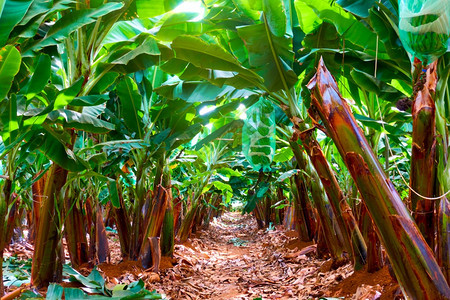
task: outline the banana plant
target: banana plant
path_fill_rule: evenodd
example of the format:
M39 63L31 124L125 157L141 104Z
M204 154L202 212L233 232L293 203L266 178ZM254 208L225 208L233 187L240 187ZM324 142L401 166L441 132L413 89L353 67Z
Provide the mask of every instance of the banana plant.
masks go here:
M230 192L231 194L232 190L228 184L215 180L216 174L220 173L222 168L226 168L230 158L228 141L217 141L204 145L201 149L196 151L196 158L192 164L192 166L186 166L190 177L188 190L191 204L181 225L178 235L180 242L185 242L188 238L191 232L194 221L202 207L210 201L207 199L213 195L207 193L213 186L221 190ZM185 154L189 154L188 150Z
M429 298L444 299L449 296L450 289L432 253L392 184L386 176L361 130L357 125L348 105L339 93L336 83L324 64L323 60L320 60L317 75L313 78L308 86L312 91L314 105L345 162L363 198L375 224L381 240L389 256L398 280L405 294L415 297L419 295L425 299ZM406 259L409 263L404 263L402 259Z
M110 32L115 33L124 29L116 24L119 19L125 17L132 1L100 3L61 1L40 6L30 2L17 7L17 1L8 1L0 16L9 22L1 22L6 28L2 43L20 43L21 55L34 73L23 73L17 79L18 84L13 87L15 92L21 91L22 97L17 103L21 103L20 112L24 112L22 126L28 129L39 130L27 140L28 144L40 146L40 150L54 162L50 172L44 193L48 196L44 202L36 243L40 245L36 250L32 275L34 284L40 286L60 277L57 265L59 235L56 212L61 210L60 201L55 201L55 191L59 191L65 183L68 172L81 172L90 166L74 154L77 131L86 131L98 134L108 132L115 128L113 124L100 119L99 115L105 110L100 106L109 99L102 94L112 84L119 73L127 73L146 68L159 61L161 54L166 48L158 45L154 37L141 31L147 30L139 24L127 22L124 26L131 26L134 30L130 30L116 39L111 38ZM46 244L51 239L53 246ZM46 87L49 80L53 83ZM35 40L30 38L36 34ZM52 67L56 72L50 72ZM56 22L49 23L50 19Z

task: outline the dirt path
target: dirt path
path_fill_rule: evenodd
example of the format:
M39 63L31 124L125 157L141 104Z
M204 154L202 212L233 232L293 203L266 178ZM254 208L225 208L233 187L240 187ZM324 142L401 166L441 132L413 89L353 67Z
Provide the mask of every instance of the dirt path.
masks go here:
M353 272L352 266L348 264L336 270L331 270L331 260L320 260L315 257L316 244L299 242L295 231L287 231L281 226L271 230L258 230L255 219L248 215L243 216L239 213L225 213L221 218L213 220L207 230L200 231L185 244L175 246L174 259L162 258L160 274L144 270L138 261L122 261L118 236L113 230L108 233L112 261L98 266L110 289L117 284L126 284L140 279L144 281L147 289L155 289L167 299L300 299L318 299L322 297L344 297L350 299L390 300L403 298L397 296L398 286L391 278L386 267L376 273L370 274L364 271ZM24 260L32 257L32 250L19 244L14 244L8 253ZM80 269L81 274L88 275L92 270L92 265Z
M322 296L329 285L342 279L341 272L350 270L350 266L341 270L329 273L325 277L322 269L329 269L329 263L315 259L313 255L316 245L302 244L297 241L294 232L272 231L258 231L254 218L236 213L227 213L219 219L212 222L209 229L200 233L197 238L192 238L188 243L176 246L176 259L180 263L173 268L163 271L162 280L156 287L158 291L173 299L253 299L261 297L263 299L304 299Z
M248 215L244 216L239 213L225 213L222 217L211 222L209 229L200 231L185 244L175 246L173 265L166 259L162 261L162 270L159 274L143 271L138 262L123 262L119 264L105 264L98 266L110 283L127 283L139 279L145 280L148 289L155 289L169 299L313 299L324 297L338 297L343 296L347 299L394 299L393 293L397 287L390 277L387 268L371 275L363 271L354 273L351 265L346 265L336 270L330 270L331 260L320 260L315 257L315 245L299 242L294 231L286 231L281 227L274 230L258 230L254 218Z

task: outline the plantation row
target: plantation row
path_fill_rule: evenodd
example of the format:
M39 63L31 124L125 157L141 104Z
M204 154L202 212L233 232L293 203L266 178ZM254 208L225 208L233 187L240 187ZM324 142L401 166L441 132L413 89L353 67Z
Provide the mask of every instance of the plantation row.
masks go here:
M450 113L449 68L450 5L448 1L388 0L383 1L245 0L212 0L198 1L164 0L82 1L0 0L0 114L1 118L0 251L23 235L35 246L30 280L36 288L61 281L64 261L62 243L65 238L72 268L105 261L109 254L105 225L117 229L123 259L142 261L143 267L158 271L161 256L172 256L175 240L183 242L201 226L205 226L224 209L243 202L243 210L254 215L260 228L282 223L297 230L301 241L315 240L326 248L337 267L351 260L355 270L365 268L371 273L385 265L383 249L404 294L411 299L448 299L450 272L449 202L446 196L450 189L448 157ZM141 292L142 283L134 285Z

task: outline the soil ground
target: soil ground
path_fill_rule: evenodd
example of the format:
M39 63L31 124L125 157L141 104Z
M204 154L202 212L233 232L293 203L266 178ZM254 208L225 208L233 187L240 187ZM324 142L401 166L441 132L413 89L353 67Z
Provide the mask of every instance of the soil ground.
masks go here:
M142 279L149 290L155 289L167 299L235 299L364 299L375 300L400 299L398 286L389 274L387 267L372 274L362 271L354 272L350 263L335 270L331 270L331 259L316 259L316 244L299 242L296 231L286 231L282 225L271 230L258 230L255 219L251 216L233 212L229 212L211 222L209 228L199 231L185 243L176 245L173 258L162 257L159 274L142 268L138 261L122 261L118 235L108 231L111 262L98 265L98 269L105 278L107 283L111 288L117 284L125 284ZM30 258L33 250L31 245L14 244L7 256L14 253L20 259ZM87 267L80 270L85 276L91 272L92 267ZM74 283L63 283L63 286L72 286ZM68 253L65 259L68 263Z
M396 299L403 299L396 296L398 286L389 274L387 267L373 274L362 271L354 272L350 264L345 265L336 270L331 270L331 260L317 259L315 254L316 244L299 242L296 232L284 230L281 226L271 230L258 230L254 217L237 213L225 213L221 218L213 220L208 229L199 232L184 244L175 246L174 260L163 258L160 273L146 272L135 262L123 262L116 264L113 260L120 260L119 253L112 253L112 264L103 264L99 266L110 283L126 283L142 278L147 284L149 289L155 289L169 299L313 299L333 297L343 297L347 299ZM119 249L118 245L112 245L113 249Z

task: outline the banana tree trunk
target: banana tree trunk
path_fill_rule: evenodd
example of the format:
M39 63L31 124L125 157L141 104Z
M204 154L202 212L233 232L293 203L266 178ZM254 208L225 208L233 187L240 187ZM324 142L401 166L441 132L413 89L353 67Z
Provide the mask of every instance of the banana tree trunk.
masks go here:
M0 195L0 256L1 260L0 269L0 294L2 297L4 293L3 274L3 255L4 249L7 243L6 237L7 233L7 228L6 230L7 225L6 216L8 213L8 207L11 199L12 187L12 182L11 178L7 178L3 184L3 188Z
M373 273L379 270L383 267L381 252L381 247L379 239L375 231L372 220L367 209L366 204L362 203L360 218L360 227L365 241L367 246L367 270L369 273Z
M174 236L176 236L177 235L179 231L181 226L181 222L183 218L183 202L181 198L179 197L178 197L173 200L174 204Z
M32 206L32 214L30 226L29 231L28 240L31 244L35 243L36 236L38 229L39 220L40 212L40 204L44 196L45 184L47 180L47 171L37 181L33 183L32 188L32 194L33 192L32 199L33 199ZM36 178L41 175L41 171L33 177Z
M218 194L217 194L215 198L212 200L211 201L211 206L208 207L207 211L206 220L205 218L203 228L208 230L210 222L213 216L219 208L222 201L222 195Z
M407 297L414 299L450 299L450 289L429 247L414 222L396 190L384 172L376 156L373 152L362 131L358 126L349 106L340 94L336 83L321 58L316 75L309 82L308 87L312 93L312 104L317 110L327 130L328 135L333 139L351 174L356 184L374 222L379 236L392 264L396 276L402 289Z
M103 219L103 211L101 207L97 201L95 212L95 221L94 225L95 231L95 243L93 246L95 247L96 259L100 264L110 259L110 254L106 231Z
M352 211L347 202L337 180L333 170L331 168L317 140L312 137L312 132L307 130L300 133L300 138L305 149L310 158L313 165L318 174L330 202L330 204L336 218L346 251L352 256L355 270L359 270L366 264L367 252L367 247L365 243ZM298 125L298 121L293 123Z
M161 255L163 256L172 257L174 249L174 216L172 200L170 200L167 206L163 221L161 237Z
M122 191L119 184L118 180L116 180L116 184L118 192L120 204L120 207L116 208L116 207L111 208L113 209L114 217L118 232L121 250L122 258L126 259L130 259L130 245L131 221L124 202Z
M33 259L31 281L34 286L41 287L46 286L51 282L59 282L62 278L61 236L60 230L61 226L57 211L61 212L61 201L59 201L59 194L66 181L68 172L57 164L53 164L48 172L47 179L41 204L39 223L35 243L35 249Z
M334 214L330 215L328 209L329 204L323 192L323 187L322 187L318 176L316 172L310 168L311 182L311 192L320 222L321 226L320 227L328 249L329 249L333 262L333 267L338 267L344 264L347 260L344 255L343 250L343 246L342 242L339 238L334 229L333 226L332 218L335 217ZM321 233L319 230L319 234Z
M306 242L311 241L309 234L306 218L305 219L306 214L303 209L301 204L300 195L301 189L297 185L295 179L291 176L291 191L293 196L294 218L295 226L301 240Z
M186 215L181 224L180 230L179 233L179 241L182 243L186 242L189 236L195 217L198 211L199 207L198 203L195 202L186 214Z
M285 228L289 230L293 230L295 228L294 219L294 207L291 205L290 205L285 208L285 210L283 224Z
M276 223L280 225L283 223L284 217L285 209L277 209L277 212L276 212L278 219L278 223ZM286 201L285 197L283 193L283 189L280 187L278 187L277 190L277 200L281 202L282 201Z
M448 282L450 282L450 220L450 203L445 196L440 202L438 213L438 239L437 255L438 261L445 276Z
M315 223L310 202L308 195L305 179L303 174L295 174L294 177L295 184L298 190L298 194L300 202L301 209L305 223L307 232L307 240L310 241L313 239L315 232ZM306 166L302 166L301 169L304 170Z
M435 91L437 83L436 61L427 68L426 74L421 71L421 64L415 68L419 68L421 76L416 85L419 89L415 95L412 110L413 125L412 142L411 168L410 181L411 188L423 196L430 197L434 196L436 168L436 123L435 116L436 110L434 100ZM416 223L428 244L433 250L435 243L435 233L436 223L434 209L434 201L425 199L410 190L410 196L413 213Z
M68 195L67 191L64 200L64 215L66 216L65 221L65 237L67 242L67 246L71 261L73 267L76 268L89 261L89 249L86 236L87 236L85 221L81 210L78 206L79 203L77 203L80 199L75 198Z
M152 207L148 223L145 227L145 232L143 240L143 245L140 252L139 258L143 264L144 268L148 268L151 260L155 263L154 258L152 255L152 244L156 239L160 237L162 227L167 206L169 201L169 192L159 184L156 189ZM153 249L158 251L160 256L160 249ZM159 266L152 265L157 269Z

